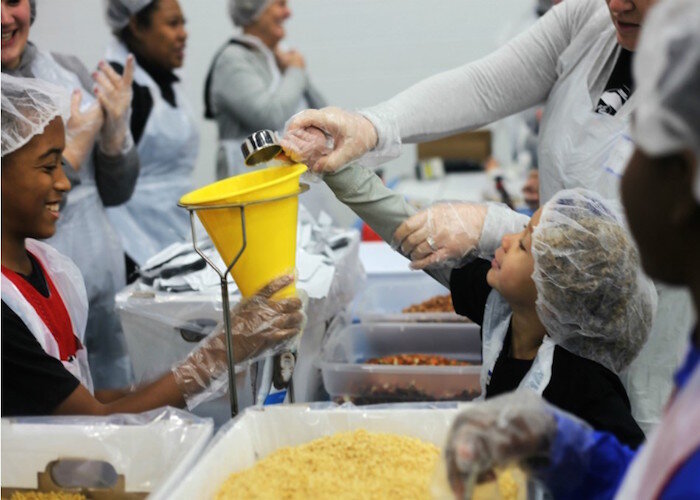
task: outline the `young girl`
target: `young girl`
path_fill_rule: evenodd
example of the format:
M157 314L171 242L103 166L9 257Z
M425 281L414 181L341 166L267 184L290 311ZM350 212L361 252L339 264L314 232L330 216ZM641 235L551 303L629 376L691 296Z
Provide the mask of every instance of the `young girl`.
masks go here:
M87 295L81 274L73 262L50 246L37 240L51 237L61 216L59 209L63 197L71 186L61 167L61 158L65 144L63 119L67 118L67 95L64 90L42 81L3 75L2 82L2 154L1 178L2 200L2 416L64 414L104 414L120 412L138 412L166 405L192 407L203 400L214 384L220 385L226 374L226 343L223 331L216 331L199 345L187 358L154 382L134 390L103 390L94 392L84 340L88 311ZM299 334L303 318L300 299L270 300L272 294L290 284L294 278L288 276L275 280L252 299L241 304L232 314L234 351L237 361L249 360Z
M417 213L401 196L386 188L372 172L356 164L324 177L336 196L369 224L386 241L391 242L419 268L427 268L427 272L451 289L455 310L482 326L483 357L482 392L486 398L522 387L532 388L546 399L588 421L593 427L615 433L620 440L635 447L645 438L631 414L629 401L618 375L635 357L647 338L656 304L656 294L652 284L641 275L637 254L613 209L596 194L586 191L562 191L530 220L501 206L464 203L439 204ZM493 261L473 258L475 252L494 257ZM296 146L301 151L313 138Z

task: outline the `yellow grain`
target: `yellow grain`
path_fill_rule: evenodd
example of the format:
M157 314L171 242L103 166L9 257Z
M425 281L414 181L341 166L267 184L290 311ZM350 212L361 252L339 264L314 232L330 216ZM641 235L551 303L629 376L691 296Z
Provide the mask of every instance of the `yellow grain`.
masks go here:
M86 496L77 493L59 492L14 492L11 497L11 500L86 500Z
M246 470L232 474L221 487L216 496L217 500L244 498L249 499L381 499L385 498L430 499L429 487L440 452L435 445L410 437L359 430L326 437L298 446L279 449Z

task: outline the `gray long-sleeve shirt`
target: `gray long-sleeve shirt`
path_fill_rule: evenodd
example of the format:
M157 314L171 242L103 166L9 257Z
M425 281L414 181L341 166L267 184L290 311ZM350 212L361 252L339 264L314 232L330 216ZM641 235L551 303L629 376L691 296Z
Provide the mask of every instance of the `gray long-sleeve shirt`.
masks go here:
M274 77L268 62L268 56L256 45L242 42L246 44L231 43L220 54L214 63L211 85L211 103L218 125L219 139L235 139L244 137L255 131L263 129L281 130L286 122L297 110L302 99L305 98L310 108L324 107L325 102L321 95L311 84L305 70L291 66L281 73L278 84L275 88L270 88Z
M607 18L610 30L614 29L603 0L568 0L552 8L532 27L496 51L478 60L427 78L384 102L361 111L374 124L378 134L378 145L368 157L369 162L383 161L398 156L400 143L417 143L436 139L480 127L544 102L560 75L560 57L574 39L580 36L592 19ZM587 82L592 95L600 95L612 71L612 65L608 65Z
M129 200L134 190L140 169L139 158L134 146L123 155L109 156L100 151L100 147L95 147L92 152L94 163L94 178L97 189L104 206L116 206L124 203ZM52 54L57 63L68 71L77 75L85 92L91 93L94 85L90 72L80 60L73 56L58 54ZM22 56L20 64L15 70L2 70L14 76L23 77L34 77L31 66L37 54L37 49L33 44L28 43ZM64 160L63 168L73 187L81 183L80 169Z

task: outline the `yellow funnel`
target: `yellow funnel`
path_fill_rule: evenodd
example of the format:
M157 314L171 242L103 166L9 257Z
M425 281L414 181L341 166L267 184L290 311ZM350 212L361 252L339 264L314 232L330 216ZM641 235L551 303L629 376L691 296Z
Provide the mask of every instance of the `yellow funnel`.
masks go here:
M250 297L272 280L284 274L294 274L295 267L298 203L298 196L292 196L282 200L257 204L245 207L245 216L247 245L242 255L232 269L231 273L243 297ZM210 205L250 202L288 195L299 192L299 178L307 169L306 165L296 164L292 166L272 167L224 179L184 195L179 202L185 206ZM196 210L197 214L227 266L232 262L242 247L243 241L240 208L231 208ZM275 295L279 298L294 296L296 292L293 284Z

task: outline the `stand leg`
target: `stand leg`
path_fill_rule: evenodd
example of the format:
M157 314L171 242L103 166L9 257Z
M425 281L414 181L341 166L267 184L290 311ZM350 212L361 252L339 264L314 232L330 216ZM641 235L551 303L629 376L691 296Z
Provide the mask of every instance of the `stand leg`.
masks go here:
M238 405L236 384L235 375L235 358L234 358L230 318L230 311L228 289L226 274L221 279L222 302L224 313L224 323L226 334L226 340L228 361L229 394L231 413L232 418L236 416L238 412Z

